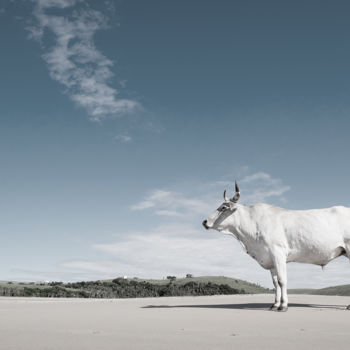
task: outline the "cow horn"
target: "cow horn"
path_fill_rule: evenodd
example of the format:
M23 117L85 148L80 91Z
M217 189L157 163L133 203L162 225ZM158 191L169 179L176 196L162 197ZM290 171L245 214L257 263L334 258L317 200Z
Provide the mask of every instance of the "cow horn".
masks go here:
M234 197L233 197L229 200L234 203L237 203L240 197L240 191L237 183L235 180L235 189L236 193L235 193Z
M226 189L223 194L223 195L225 202L229 202L229 200L226 195Z
M238 192L239 194L240 191L236 180L235 182L235 188L236 194Z

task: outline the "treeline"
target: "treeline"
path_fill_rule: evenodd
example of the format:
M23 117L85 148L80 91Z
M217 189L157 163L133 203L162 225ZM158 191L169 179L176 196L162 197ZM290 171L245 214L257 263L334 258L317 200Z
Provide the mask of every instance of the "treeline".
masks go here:
M209 282L205 283L191 281L183 284L176 284L171 281L166 284L153 284L149 282L117 278L109 282L105 281L96 281L69 283L53 282L43 286L37 286L27 285L23 286L3 285L0 286L0 295L5 296L47 297L68 297L91 298L130 298L151 297L174 296L197 296L212 295L245 294L245 290L233 288L226 284L217 284Z
M83 291L79 290L75 291L68 290L68 289L61 286L48 286L44 288L28 286L9 286L11 287L5 286L0 286L0 295L3 296L31 297L68 297L87 298L90 296Z

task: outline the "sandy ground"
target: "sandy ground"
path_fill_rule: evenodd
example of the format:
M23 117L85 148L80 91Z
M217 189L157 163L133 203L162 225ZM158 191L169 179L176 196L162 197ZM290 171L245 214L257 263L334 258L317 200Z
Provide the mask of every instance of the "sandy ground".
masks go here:
M0 349L30 350L69 349L93 350L116 349L126 350L131 349L211 349L309 349L350 349L350 311L345 310L345 306L350 303L350 297L291 295L289 312L283 313L268 311L273 295L238 295L236 296L182 297L108 300L19 298L0 298Z

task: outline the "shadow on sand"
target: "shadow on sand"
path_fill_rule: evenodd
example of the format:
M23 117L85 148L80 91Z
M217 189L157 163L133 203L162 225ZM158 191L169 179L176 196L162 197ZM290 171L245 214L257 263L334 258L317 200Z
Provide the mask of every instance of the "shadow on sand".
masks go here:
M269 311L271 304L263 303L246 303L242 304L216 304L194 305L149 305L141 307L143 308L198 308L219 309L225 309L248 310L252 310ZM330 305L308 304L290 303L288 308L302 308L325 309L330 309L343 310L347 307L343 305Z

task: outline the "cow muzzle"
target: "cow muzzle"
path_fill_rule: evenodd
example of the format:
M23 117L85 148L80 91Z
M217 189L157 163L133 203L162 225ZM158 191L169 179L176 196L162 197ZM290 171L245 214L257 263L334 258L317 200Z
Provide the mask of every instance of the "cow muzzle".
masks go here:
M205 228L206 229L208 230L210 228L207 224L207 220L204 220L202 223L202 224Z

